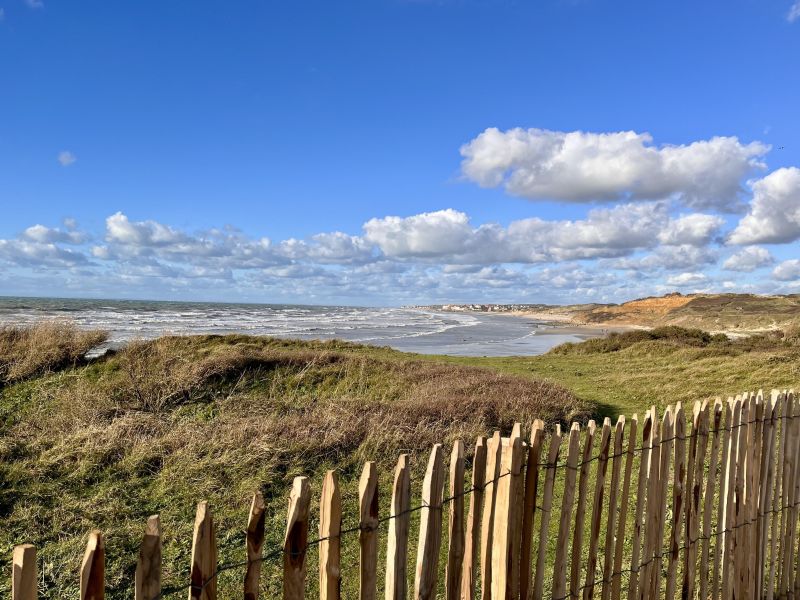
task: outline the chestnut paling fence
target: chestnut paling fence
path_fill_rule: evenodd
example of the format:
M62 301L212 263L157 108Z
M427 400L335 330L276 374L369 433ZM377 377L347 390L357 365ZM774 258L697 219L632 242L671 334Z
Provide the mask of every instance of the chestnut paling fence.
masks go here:
M138 559L135 580L135 600L155 600L184 594L191 599L216 600L218 573L238 568L243 572L242 596L247 600L257 600L263 568L282 569L284 599L298 599L306 596L307 577L317 576L320 599L339 599L341 585L340 542L344 536L357 534L360 548L358 572L359 598L376 599L380 587L386 599L479 598L642 600L652 598L783 598L800 596L800 459L800 405L792 391L773 391L767 398L761 392L696 404L688 415L680 404L666 409L660 419L653 407L641 419L620 417L613 427L607 418L602 426L573 424L567 433L558 426L546 433L542 421L535 421L526 440L518 423L508 437L478 438L472 455L469 485L464 443L454 442L447 469L443 446L433 446L421 488L422 503L412 506L409 456L401 455L395 469L389 516L379 519L377 465L366 462L360 479L358 526L343 529L341 496L336 471L327 472L319 500L319 537L308 533L312 501L308 478L296 477L291 488L283 547L264 551L264 503L259 493L253 499L246 531L246 558L235 564L218 564L214 522L207 502L197 505L190 572L184 587L161 589L161 527L157 515L148 520ZM91 532L79 576L81 600L104 599L105 546L101 532ZM25 544L13 549L12 600L36 599L36 550ZM318 574L307 574L307 556L318 551ZM419 519L417 540L409 540L413 517ZM386 535L386 554L379 556L378 535Z

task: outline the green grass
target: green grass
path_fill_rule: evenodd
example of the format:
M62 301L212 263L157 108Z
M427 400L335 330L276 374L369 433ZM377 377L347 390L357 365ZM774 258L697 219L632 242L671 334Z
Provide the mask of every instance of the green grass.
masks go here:
M475 437L500 429L507 435L516 420L528 427L535 416L552 423L644 412L651 405L663 406L762 388L795 387L800 379L800 348L793 337L764 336L737 342L674 328L661 334L632 336L563 347L540 357L475 358L423 356L339 342L295 342L243 336L166 338L136 345L91 364L53 359L47 369L35 369L0 388L0 595L8 595L10 554L14 544L32 541L39 549L43 599L76 596L78 566L89 529L100 528L107 536L109 599L130 597L136 554L147 516L160 512L164 531L165 584L186 582L194 509L200 499L210 500L217 524L221 563L243 559L244 529L252 491L261 489L267 503L267 549L277 548L282 540L287 494L295 475L311 477L314 516L325 469L339 469L346 527L354 525L358 506L357 483L363 461L376 460L380 472L381 516L387 513L392 468L400 452L412 453L414 505L419 502L421 476L431 445L463 439L470 455ZM348 597L357 594L358 536L343 539L343 594ZM274 562L264 567L263 588L267 598L280 593L279 570ZM220 598L239 594L241 569L220 575ZM316 553L309 555L309 589L316 589ZM309 538L315 538L318 524L313 516Z

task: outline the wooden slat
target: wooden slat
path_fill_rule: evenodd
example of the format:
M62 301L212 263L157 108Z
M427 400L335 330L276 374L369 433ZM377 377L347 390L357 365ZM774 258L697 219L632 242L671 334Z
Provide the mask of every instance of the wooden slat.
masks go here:
M715 503L715 495L721 487L717 485L717 477L719 458L723 409L721 401L717 398L711 408L706 422L710 425L711 437L711 448L703 502L702 531L702 539L700 561L700 568L698 572L700 598L705 599L709 598L709 583L710 579L709 566L712 514Z
M411 489L409 455L401 454L395 468L390 514L393 518L389 520L388 531L385 600L405 600L407 596L407 563L410 516Z
M217 556L217 550L214 525L213 520L208 502L202 501L197 506L191 555L191 562L189 600L217 600L217 582L216 578Z
M306 561L311 493L309 479L303 476L299 476L294 478L289 498L286 527L283 545L283 600L303 600L305 595L306 567Z
M680 559L680 550L682 539L685 511L685 490L687 474L686 461L686 444L685 425L686 421L682 405L679 401L676 406L673 431L674 441L673 440L674 452L673 474L672 517L671 530L669 540L669 549L667 555L667 568L665 596L666 600L673 600L677 583L677 571Z
M104 600L105 596L105 543L101 531L93 531L90 535L82 561L80 577L80 600Z
M571 598L579 598L580 576L584 567L583 550L583 539L585 527L585 518L586 512L585 505L588 483L592 465L591 459L593 450L596 430L596 424L595 420L590 420L587 425L584 436L583 450L580 457L580 469L578 481L578 492L577 501L574 511L575 524L573 532L569 587Z
M37 566L36 549L33 545L27 544L15 546L13 551L12 564L12 571L11 596L12 600L36 600L38 595L37 592Z
M794 595L794 587L796 530L798 510L797 503L800 496L800 477L798 473L800 448L800 423L798 407L795 403L791 391L787 396L791 408L793 418L789 421L791 434L789 439L786 453L789 457L788 463L789 473L785 481L787 489L785 508L787 515L786 521L784 553L783 561L784 581L781 589L788 595Z
M691 425L691 430L687 441L688 451L686 458L686 474L684 496L684 520L685 550L683 556L682 598L692 598L696 579L696 562L700 540L699 540L702 486L704 479L705 452L708 436L708 428L703 426L703 422L707 423L708 401L694 403Z
M655 421L655 407L651 408L645 415L642 430L642 448L637 483L637 489L631 545L631 570L628 588L628 600L635 600L639 597L640 579L643 579L644 571L642 567L642 554L647 524L645 505L649 483L649 477L651 466L651 453L656 426ZM646 555L646 545L644 549Z
M460 592L465 540L464 523L464 479L465 475L464 446L462 440L455 440L450 457L450 469L449 488L451 497L448 526L448 551L445 581L445 595L447 600L454 600L460 597Z
M568 443L568 451L564 476L564 485L553 571L553 583L552 594L553 598L562 598L566 596L567 589L566 580L566 573L569 539L569 529L574 517L573 510L573 505L577 472L577 467L580 457L580 435L581 431L579 423L572 422Z
M776 580L776 566L778 554L778 544L779 532L778 527L780 520L779 512L781 505L781 484L783 443L784 433L783 428L785 409L785 394L773 389L773 398L775 405L773 416L774 457L770 464L772 472L772 482L770 486L772 515L770 515L769 538L768 547L769 573L765 576L766 582L766 600L772 600L774 595Z
M664 552L664 539L666 527L666 509L667 509L670 466L674 444L675 415L672 406L668 406L662 419L661 430L659 477L660 486L658 496L661 500L661 505L657 509L657 530L654 549L656 559L650 566L650 582L651 598L660 597L662 576L662 556L658 556Z
M513 432L511 437L502 439L500 478L497 483L496 506L494 523L492 555L492 598L504 599L518 597L518 582L514 582L514 571L513 564L518 556L514 554L514 537L516 524L514 518L514 505L517 501L515 486L521 472L523 454L521 437Z
M793 478L793 483L788 512L791 525L788 539L792 542L789 564L787 566L790 575L787 579L787 583L790 588L790 598L793 594L796 598L800 589L800 582L796 579L800 570L797 563L800 558L797 549L797 527L800 514L800 417L800 409L795 402L794 392L790 389L787 395L792 406L794 406L793 417L795 441L794 451L795 455L795 468Z
M721 597L724 577L722 570L722 556L725 551L725 537L724 532L727 522L727 492L729 484L728 480L730 469L730 459L733 418L733 407L731 401L721 401L724 419L724 424L722 432L722 447L720 459L720 468L718 498L716 502L717 512L716 535L714 539L714 550L711 593L710 599L717 600Z
M731 420L725 468L725 483L724 522L723 529L726 533L722 536L720 552L722 559L722 578L720 582L720 593L723 598L730 598L733 588L733 570L734 548L733 537L734 531L729 531L734 525L733 510L736 480L738 445L741 417L741 400L728 400L731 405Z
M377 465L373 462L365 462L359 483L359 522L360 530L359 534L360 554L360 583L359 594L360 600L374 600L377 593L378 530L379 506Z
M259 596L262 555L265 536L265 505L261 491L256 491L252 498L246 533L246 552L248 563L245 570L244 587L244 600L257 600Z
M533 422L526 466L525 479L525 494L523 505L522 541L520 555L520 598L524 600L528 597L531 587L533 578L532 561L533 529L536 510L536 503L539 479L542 443L544 435L544 424L542 420L536 418Z
M632 473L638 430L638 415L633 413L628 429L628 443L625 460L625 465L619 513L617 522L616 539L614 553L613 572L611 590L611 600L620 600L622 589L622 570L625 542L628 510Z
M140 546L135 574L135 600L153 600L161 594L162 568L162 536L160 519L158 515L153 515L148 518L144 535Z
M509 589L513 598L520 598L520 581L521 577L520 570L521 566L520 562L522 539L523 516L525 493L524 467L526 454L525 445L522 438L522 429L520 423L515 423L510 438L511 445L515 455L513 463L514 467L511 478L512 494L512 503L510 509L511 526L510 533L510 554L512 558L510 562Z
M499 431L495 431L492 437L488 441L484 488L483 508L481 524L480 562L481 576L481 600L490 600L491 592L491 555L494 513L495 508L496 488L495 481L499 473L500 465L501 438Z
M438 568L442 526L442 498L445 480L443 454L441 444L435 444L431 453L423 482L419 537L415 578L415 589L414 596L416 600L433 600L437 594Z
M584 600L591 600L594 596L596 584L596 571L598 560L598 552L601 524L604 505L606 501L605 494L605 482L611 446L611 423L609 418L605 418L602 429L595 477L595 486L590 527L589 548L583 594Z
M755 408L756 412L753 435L753 445L751 451L751 459L752 471L748 479L749 488L747 492L748 513L749 519L747 547L748 552L747 593L749 597L755 597L757 588L761 579L763 567L759 562L761 552L759 548L762 520L759 514L763 506L764 497L761 472L764 447L766 440L764 422L765 404L762 389L756 393Z
M556 424L549 443L545 480L543 491L540 526L540 532L533 591L529 598L539 599L543 598L543 591L545 575L544 571L549 538L549 531L553 502L553 490L555 479L557 463L559 458L562 436L560 425Z
M790 481L787 455L791 453L791 444L793 440L794 422L794 407L786 394L783 404L782 421L780 459L776 469L780 472L780 499L777 503L779 510L778 529L777 533L778 543L776 558L773 562L777 565L776 584L775 589L779 598L785 595L784 553L786 524L788 511L784 507L788 506Z
M462 571L461 592L461 600L473 600L475 596L475 583L478 554L478 541L480 537L480 517L483 501L486 464L486 454L487 446L485 437L478 437L476 442L472 467L472 490L470 494L470 506L466 525L464 563Z
M733 545L733 591L735 599L745 597L746 593L747 554L746 543L747 531L746 526L748 517L745 497L746 483L745 479L749 470L748 462L750 454L749 450L752 443L750 421L753 415L752 404L748 397L743 397L737 451L737 465L735 483L733 512L735 530L732 535Z
M773 490L776 419L775 421L778 395L774 392L769 399L765 398L764 421L763 433L764 437L761 465L761 474L762 482L759 505L759 532L758 553L756 558L759 569L756 585L761 597L765 595L768 570L768 539Z
M643 537L641 561L636 564L642 565L639 570L639 578L637 596L638 600L646 600L650 598L650 578L656 550L655 540L658 527L658 509L660 502L659 472L661 447L661 422L654 415L647 475L646 505L643 518Z
M341 579L341 567L340 563L341 549L341 542L340 537L342 518L341 496L338 478L338 473L334 470L328 470L323 481L320 500L319 542L319 594L320 600L336 600L340 599Z
M606 534L605 538L602 589L601 600L610 600L612 588L612 577L614 557L614 539L619 489L619 479L625 455L623 451L623 442L625 427L625 417L620 414L614 429L612 459L612 475L609 484L608 517L606 523Z

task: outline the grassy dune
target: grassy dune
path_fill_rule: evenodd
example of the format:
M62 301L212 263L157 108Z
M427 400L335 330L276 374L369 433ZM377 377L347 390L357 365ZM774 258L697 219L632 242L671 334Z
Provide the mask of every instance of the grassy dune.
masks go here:
M130 597L135 557L146 516L160 512L165 533L165 583L183 583L187 574L194 508L199 499L210 500L218 525L221 562L241 561L246 517L251 493L260 488L268 504L266 548L277 548L282 537L286 495L294 475L310 475L316 500L325 470L336 467L341 473L345 526L353 525L357 507L357 481L363 461L376 460L381 474L382 514L387 510L391 472L399 452L412 454L415 502L430 445L464 439L470 452L473 438L498 428L507 433L516 420L528 424L537 416L551 422L640 412L652 404L662 406L764 387L796 387L800 379L800 329L733 340L699 331L671 327L618 334L580 344L565 344L540 357L452 358L414 355L340 342L300 342L238 336L169 337L133 344L119 352L89 363L82 358L87 349L104 340L103 334L84 333L65 325L48 324L29 329L3 329L0 338L0 595L9 595L8 563L14 543L30 542L39 546L43 599L77 596L77 570L88 530L97 526L107 534L110 599ZM347 597L357 594L357 536L350 536L343 546L344 592ZM220 597L235 597L241 586L241 569L220 575ZM268 598L279 594L278 568L268 564L262 581ZM310 557L309 583L315 587L315 555Z
M410 452L418 475L433 444L472 439L498 428L509 431L515 421L530 422L535 416L558 422L588 416L591 407L560 386L486 369L420 360L397 352L336 342L304 343L238 336L165 338L131 345L117 354L87 365L75 362L66 343L63 357L7 381L0 399L0 559L0 595L8 595L8 561L14 543L31 542L39 546L45 598L76 597L78 566L88 530L103 529L108 541L108 579L112 598L130 597L137 547L147 515L160 512L165 533L165 582L183 582L188 569L194 506L201 498L211 501L218 524L221 561L241 561L246 517L252 491L261 489L269 506L267 548L276 548L282 535L286 495L294 475L310 475L316 498L326 468L340 469L347 527L357 511L357 478L364 460L377 460L384 494L389 488L391 470L400 452ZM240 588L240 570L221 576L221 597L234 597ZM22 364L32 346L20 344L6 353L8 364ZM266 597L274 597L279 590L274 567L264 577ZM344 546L344 564L356 564L355 537Z

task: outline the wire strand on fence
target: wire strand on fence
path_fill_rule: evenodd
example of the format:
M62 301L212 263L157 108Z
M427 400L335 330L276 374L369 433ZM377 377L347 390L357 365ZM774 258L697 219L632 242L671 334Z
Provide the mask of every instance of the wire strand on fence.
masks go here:
M310 549L325 541L339 539L348 534L364 531L373 531L388 521L428 508L439 510L456 499L484 489L510 475L516 477L523 475L523 469L519 473L505 472L481 484L475 485L443 499L437 507L424 503L378 519L375 525L358 525L341 530L337 535L320 537L308 542L302 550L291 553L282 548L278 548L256 559L242 561L220 565L210 577L199 586L191 583L180 586L167 588L150 600L159 600L189 590L201 592L222 573L234 569L270 561L286 554L297 556L303 555ZM537 462L537 466L546 469L578 469L587 464L603 459L607 461L616 458L629 455L637 455L645 451L676 440L690 440L701 435L695 428L690 435L676 435L663 439L657 444L646 444L620 452L604 455L598 454L577 463L574 467L564 462ZM589 587L611 583L614 578L638 572L651 563L662 558L674 549L663 550L662 550L636 566L632 566L612 573L606 578L585 583L576 590L554 600L568 600ZM800 506L800 501L775 509L770 509L760 513L754 518L724 529L686 541L677 551L685 551L699 541L710 540L722 535L753 524L769 514L777 514ZM742 427L758 423L774 423L798 419L800 415L774 415L770 418L754 419L741 422L735 425L708 429L703 435L707 437L720 432L731 432ZM537 510L545 511L542 506L536 505Z

